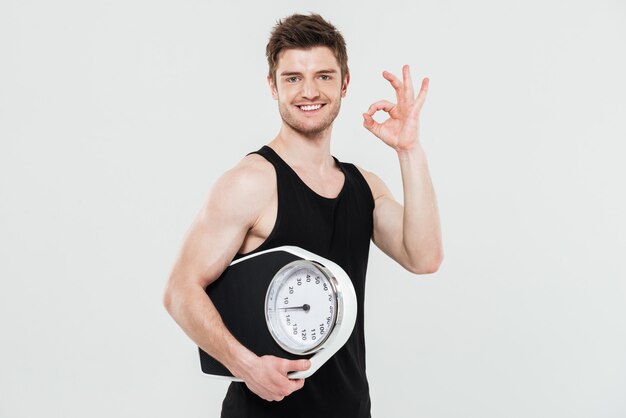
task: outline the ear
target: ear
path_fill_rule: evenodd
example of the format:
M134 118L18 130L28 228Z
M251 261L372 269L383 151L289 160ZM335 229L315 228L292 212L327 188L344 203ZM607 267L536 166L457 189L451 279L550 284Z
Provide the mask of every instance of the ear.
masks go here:
M271 77L268 74L267 79L267 81L271 91L272 97L274 100L278 100L278 94L276 86Z
M341 96L342 98L345 97L347 90L348 85L350 80L350 75L351 74L347 73L342 86L341 91Z

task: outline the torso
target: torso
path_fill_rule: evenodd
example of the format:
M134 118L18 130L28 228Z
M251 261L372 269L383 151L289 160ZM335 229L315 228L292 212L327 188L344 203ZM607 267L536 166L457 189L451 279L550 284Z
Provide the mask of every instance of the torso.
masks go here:
M253 213L259 213L255 223L252 215L245 241L235 259L267 249L288 245L300 247L333 261L343 268L353 284L357 298L357 317L354 329L348 341L324 366L306 380L304 387L279 402L268 402L261 399L242 383L231 383L222 405L222 416L230 418L255 417L262 418L290 416L309 418L324 416L329 418L370 417L371 404L366 369L364 326L365 286L369 251L373 230L374 197L367 181L355 165L334 159L336 163L318 183L307 182L315 173L292 169L272 148L265 146L244 160L251 170L243 170L244 175L254 175L259 181L255 182ZM257 154L270 163L263 166L264 161L254 158ZM335 166L341 173L335 172Z
M244 254L254 250L262 244L267 238L271 232L276 222L278 205L276 183L276 174L273 166L264 158L257 154L251 154L243 158L254 164L262 166L264 174L271 178L274 184L272 195L262 210L258 217L256 222L246 235L238 252ZM326 176L322 177L313 172L296 167L291 167L304 183L316 193L327 198L335 198L341 191L345 182L345 176L339 167L334 167L334 170Z

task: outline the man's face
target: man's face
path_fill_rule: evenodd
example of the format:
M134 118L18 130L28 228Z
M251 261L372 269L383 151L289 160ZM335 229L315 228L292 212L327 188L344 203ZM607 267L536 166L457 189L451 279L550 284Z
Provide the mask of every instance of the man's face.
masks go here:
M311 137L321 133L331 126L339 111L341 102L341 98L345 96L349 75L342 84L340 66L329 47L316 47L309 49L286 49L279 54L276 72L276 84L268 76L273 98L278 100L280 114L283 122L300 134Z

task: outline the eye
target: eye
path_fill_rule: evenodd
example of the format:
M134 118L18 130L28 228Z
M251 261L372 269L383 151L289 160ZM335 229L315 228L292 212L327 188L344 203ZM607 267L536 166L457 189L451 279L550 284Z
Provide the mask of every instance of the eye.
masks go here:
M298 79L298 77L296 76L292 76L290 77L289 77L285 80L289 83L293 83L297 81Z
M332 77L329 75L321 75L320 78L321 76L322 80L327 81L331 80Z

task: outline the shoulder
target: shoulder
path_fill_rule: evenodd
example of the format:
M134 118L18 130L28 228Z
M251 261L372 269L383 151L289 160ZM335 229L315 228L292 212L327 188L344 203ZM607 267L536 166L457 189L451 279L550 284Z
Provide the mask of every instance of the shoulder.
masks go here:
M372 192L373 197L375 201L379 198L385 196L391 196L391 193L385 184L379 176L374 173L367 170L359 166L354 165L364 178L366 181Z
M254 222L259 213L274 197L276 193L276 174L272 164L258 154L250 154L242 159L239 163L222 174L213 185L207 199L206 206L212 213L221 212L226 216L233 215L240 219L245 219L249 222Z
M252 154L245 157L236 165L222 174L215 183L213 189L217 189L221 193L228 195L241 195L249 197L266 193L275 187L275 183L276 175L272 165L260 155Z

